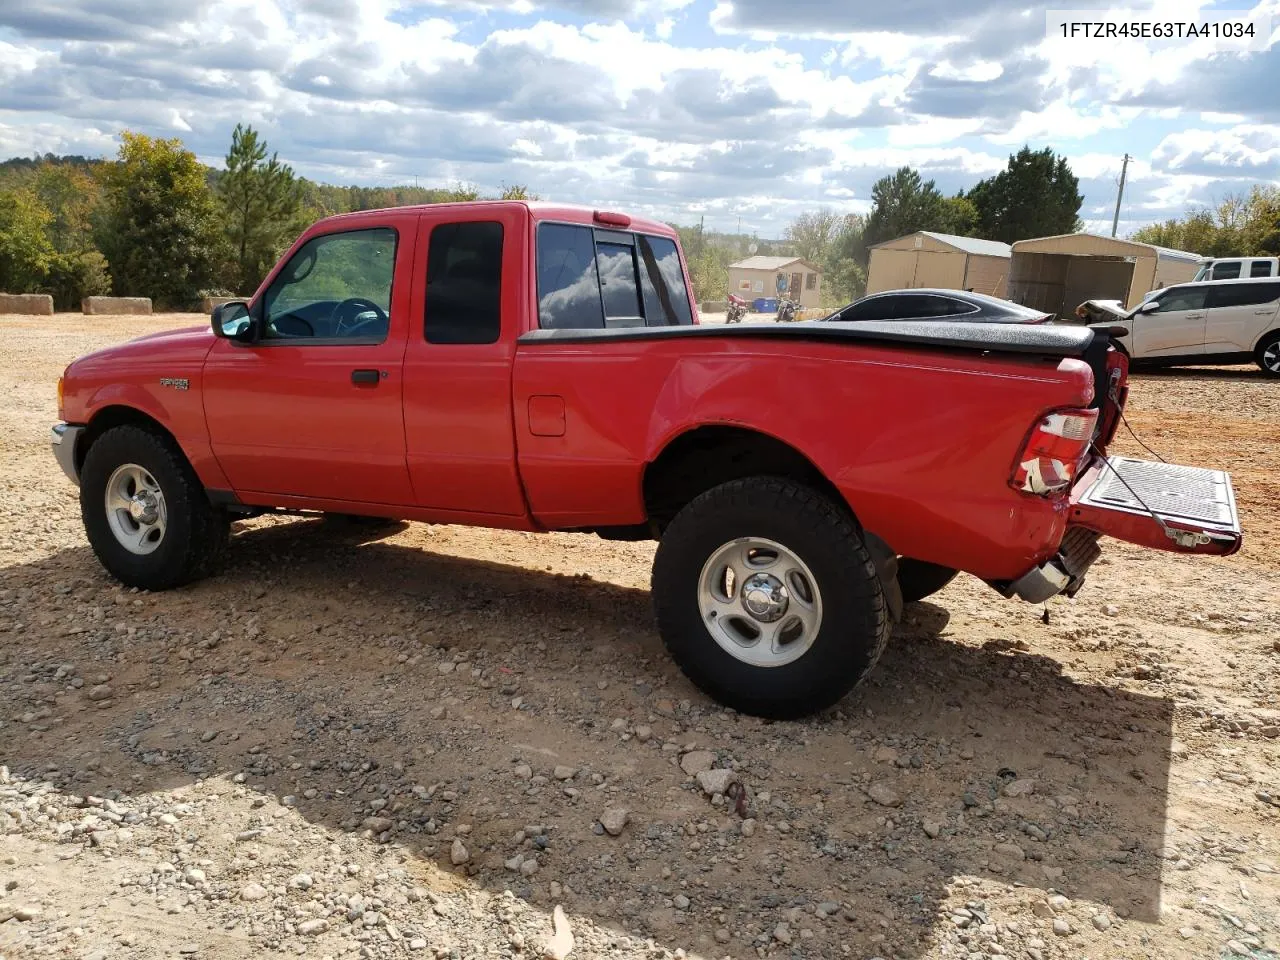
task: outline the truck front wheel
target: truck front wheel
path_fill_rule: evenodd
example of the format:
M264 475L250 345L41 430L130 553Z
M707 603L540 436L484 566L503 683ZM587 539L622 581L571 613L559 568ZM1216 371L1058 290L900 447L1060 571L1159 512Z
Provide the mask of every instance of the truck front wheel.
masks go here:
M156 591L175 587L214 573L226 553L229 534L229 516L211 504L198 478L175 442L157 432L133 425L123 425L106 430L89 448L81 473L80 500L82 517L88 540L103 568L126 586Z
M877 571L851 516L818 492L802 484L776 477L753 477L724 483L698 496L673 519L660 541L653 569L652 590L660 633L674 660L698 687L721 703L738 711L771 719L794 719L836 704L872 670L891 633L891 617Z

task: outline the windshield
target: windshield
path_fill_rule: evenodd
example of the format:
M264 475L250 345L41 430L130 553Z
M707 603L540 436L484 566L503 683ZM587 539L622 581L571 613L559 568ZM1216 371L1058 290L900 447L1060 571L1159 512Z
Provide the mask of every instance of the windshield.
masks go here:
M1201 281L1207 279L1209 272L1212 267L1212 260L1202 265L1194 277L1192 282Z

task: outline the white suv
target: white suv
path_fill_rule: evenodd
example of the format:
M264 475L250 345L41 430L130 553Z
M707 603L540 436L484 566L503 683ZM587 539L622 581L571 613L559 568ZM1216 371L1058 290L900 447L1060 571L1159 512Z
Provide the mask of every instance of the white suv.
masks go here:
M1280 257L1235 257L1208 260L1200 268L1193 280L1198 281L1213 280L1254 279L1280 276Z
M1228 365L1254 361L1269 376L1280 377L1280 277L1252 279L1206 281L1177 284L1153 293L1132 311L1125 311L1117 301L1089 301L1076 312L1087 320L1126 327L1130 333L1119 342L1137 365Z

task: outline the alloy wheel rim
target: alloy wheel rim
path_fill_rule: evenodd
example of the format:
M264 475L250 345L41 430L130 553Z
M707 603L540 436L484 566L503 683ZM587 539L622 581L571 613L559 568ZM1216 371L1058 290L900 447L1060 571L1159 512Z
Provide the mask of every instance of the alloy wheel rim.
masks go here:
M151 473L140 465L129 463L117 467L108 479L104 499L108 524L118 543L134 555L143 556L153 553L163 541L167 527L167 506L162 489Z
M1263 350L1263 364L1271 373L1280 373L1280 341L1275 341Z
M704 625L718 645L736 659L753 666L771 668L791 664L809 652L821 628L823 613L822 597L814 574L796 553L781 543L760 537L744 537L722 544L706 561L698 578L697 601Z

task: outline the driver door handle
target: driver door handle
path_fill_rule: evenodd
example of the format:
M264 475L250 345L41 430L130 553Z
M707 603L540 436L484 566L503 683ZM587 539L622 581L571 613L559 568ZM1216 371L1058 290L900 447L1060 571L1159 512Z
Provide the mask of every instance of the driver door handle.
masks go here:
M379 370L375 369L354 369L351 374L351 380L353 384L375 385L380 381L381 377Z

